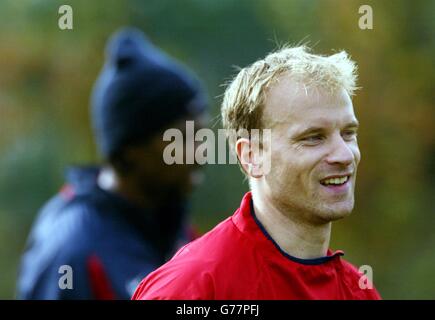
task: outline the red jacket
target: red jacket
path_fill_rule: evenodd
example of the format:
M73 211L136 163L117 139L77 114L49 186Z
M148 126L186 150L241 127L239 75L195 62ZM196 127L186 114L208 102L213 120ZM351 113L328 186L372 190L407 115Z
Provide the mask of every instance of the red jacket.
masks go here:
M206 299L230 300L297 299L381 299L376 289L360 289L359 284L361 276L355 267L341 258L344 252L328 250L328 256L316 259L300 259L290 256L280 249L256 218L252 207L251 192L244 196L240 207L233 216L226 219L205 235L180 249L171 260L146 277L136 289L133 299Z

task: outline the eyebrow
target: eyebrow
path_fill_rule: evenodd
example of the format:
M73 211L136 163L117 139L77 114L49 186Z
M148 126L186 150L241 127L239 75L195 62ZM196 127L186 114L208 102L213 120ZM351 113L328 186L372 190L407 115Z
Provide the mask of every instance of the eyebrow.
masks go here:
M353 120L347 124L346 125L345 127L348 128L359 128L359 124L358 120Z
M300 137L313 133L317 133L325 130L325 128L324 127L316 126L312 126L305 129L304 129L300 132L296 133L296 137ZM358 128L359 126L359 122L356 120L352 120L352 121L348 123L343 127L346 128Z

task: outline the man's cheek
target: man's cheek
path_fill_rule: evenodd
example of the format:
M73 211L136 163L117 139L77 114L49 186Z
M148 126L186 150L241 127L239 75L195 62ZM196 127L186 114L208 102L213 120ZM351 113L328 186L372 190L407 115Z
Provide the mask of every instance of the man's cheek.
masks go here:
M270 169L268 173L266 173L266 175L271 174L269 175L276 176L280 175L285 167L285 165L280 153L278 151L274 150L273 149L270 155Z
M356 143L352 148L352 153L353 153L356 166L358 166L359 163L361 159L361 154L358 144Z

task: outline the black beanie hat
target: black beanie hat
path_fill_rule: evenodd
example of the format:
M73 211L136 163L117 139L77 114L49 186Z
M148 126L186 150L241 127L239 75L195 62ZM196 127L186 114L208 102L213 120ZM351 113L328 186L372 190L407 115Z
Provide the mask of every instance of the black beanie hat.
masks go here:
M206 94L200 82L191 72L161 51L148 40L141 31L131 28L125 28L118 32L109 40L106 50L106 62L93 90L92 101L92 118L96 141L101 153L105 159L109 159L124 146L145 142L151 137L181 117L191 117L204 111L207 107L207 101Z

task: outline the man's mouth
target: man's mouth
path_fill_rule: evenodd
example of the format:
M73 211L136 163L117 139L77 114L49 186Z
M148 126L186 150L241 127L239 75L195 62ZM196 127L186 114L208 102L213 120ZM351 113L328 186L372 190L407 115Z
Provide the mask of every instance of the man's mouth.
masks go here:
M325 186L336 186L343 185L350 179L350 175L346 175L344 176L338 176L328 177L324 179L321 180L320 183Z

